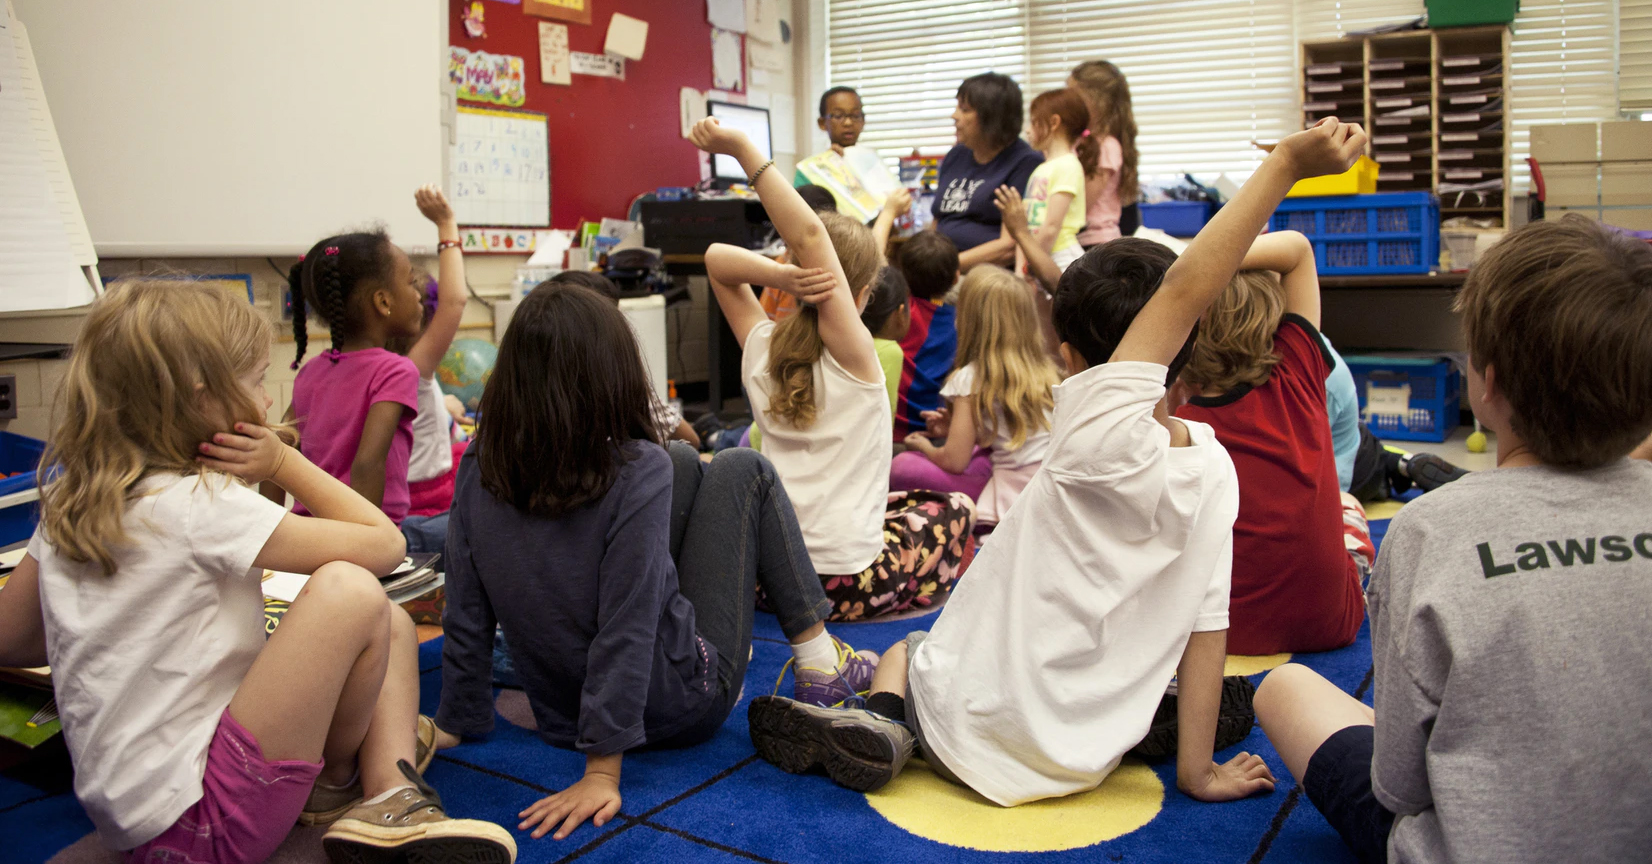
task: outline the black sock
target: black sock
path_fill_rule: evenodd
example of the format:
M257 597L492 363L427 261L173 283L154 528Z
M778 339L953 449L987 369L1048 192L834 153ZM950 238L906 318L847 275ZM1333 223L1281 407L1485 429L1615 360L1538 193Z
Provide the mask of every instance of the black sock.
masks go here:
M865 706L867 710L894 721L905 724L906 720L905 700L902 696L888 692L878 692L870 695L866 701Z

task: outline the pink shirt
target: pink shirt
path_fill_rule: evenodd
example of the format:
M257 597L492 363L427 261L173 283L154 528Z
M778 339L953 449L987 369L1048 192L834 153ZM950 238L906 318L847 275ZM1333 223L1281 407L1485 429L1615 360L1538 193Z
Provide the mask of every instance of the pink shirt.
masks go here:
M1081 246L1088 247L1107 242L1120 236L1119 223L1122 208L1118 189L1120 170L1123 164L1122 146L1115 137L1108 135L1101 142L1096 175L1087 179L1085 191L1089 201L1086 211L1086 228L1077 235Z
M356 457L368 412L373 403L390 401L404 406L386 458L384 491L380 509L399 525L408 513L410 500L407 476L412 443L412 421L417 412L418 371L413 361L379 347L338 354L336 362L329 351L307 361L295 377L292 403L293 415L301 436L300 450L308 459L341 481L349 484L352 463ZM294 512L309 514L300 504Z

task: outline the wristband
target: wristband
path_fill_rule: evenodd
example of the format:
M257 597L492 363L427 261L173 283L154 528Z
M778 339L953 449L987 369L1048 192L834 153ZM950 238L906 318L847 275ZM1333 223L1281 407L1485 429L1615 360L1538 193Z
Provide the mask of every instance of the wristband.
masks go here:
M449 248L461 249L462 245L461 241L453 240L443 240L438 242L437 247L437 253L439 254Z
M752 176L749 181L748 185L754 187L759 179L766 170L775 164L772 159L760 166L760 167Z

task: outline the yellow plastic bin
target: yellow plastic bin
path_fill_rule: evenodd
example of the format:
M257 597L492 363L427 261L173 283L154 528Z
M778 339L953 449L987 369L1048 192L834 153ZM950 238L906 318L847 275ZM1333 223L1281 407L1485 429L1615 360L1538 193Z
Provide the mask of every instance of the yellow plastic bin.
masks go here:
M1361 156L1352 168L1340 174L1310 178L1297 182L1287 194L1287 197L1318 197L1363 194L1373 194L1376 190L1379 164L1367 156Z

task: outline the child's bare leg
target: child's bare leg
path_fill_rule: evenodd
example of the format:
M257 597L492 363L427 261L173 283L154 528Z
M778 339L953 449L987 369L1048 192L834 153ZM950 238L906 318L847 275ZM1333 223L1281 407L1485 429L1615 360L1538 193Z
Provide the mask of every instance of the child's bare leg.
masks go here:
M364 738L360 739L358 757L364 796L370 798L408 782L397 766L398 759L416 766L416 744L419 691L418 674L418 641L415 627L406 610L384 599L390 615L388 661L382 684Z
M882 693L890 693L904 698L908 676L908 653L906 640L902 640L891 647L883 654L872 680L871 694Z
M317 570L258 656L229 706L230 714L258 740L266 760L327 761L320 781L343 786L356 770L356 757L374 719L392 653L391 607L377 579L361 567L336 561ZM413 760L414 719L408 718L406 759Z
M1356 725L1374 725L1374 711L1310 669L1298 664L1286 664L1275 669L1267 675L1254 697L1255 713L1268 738L1282 757L1293 776L1301 783L1312 756L1331 735L1344 728Z

